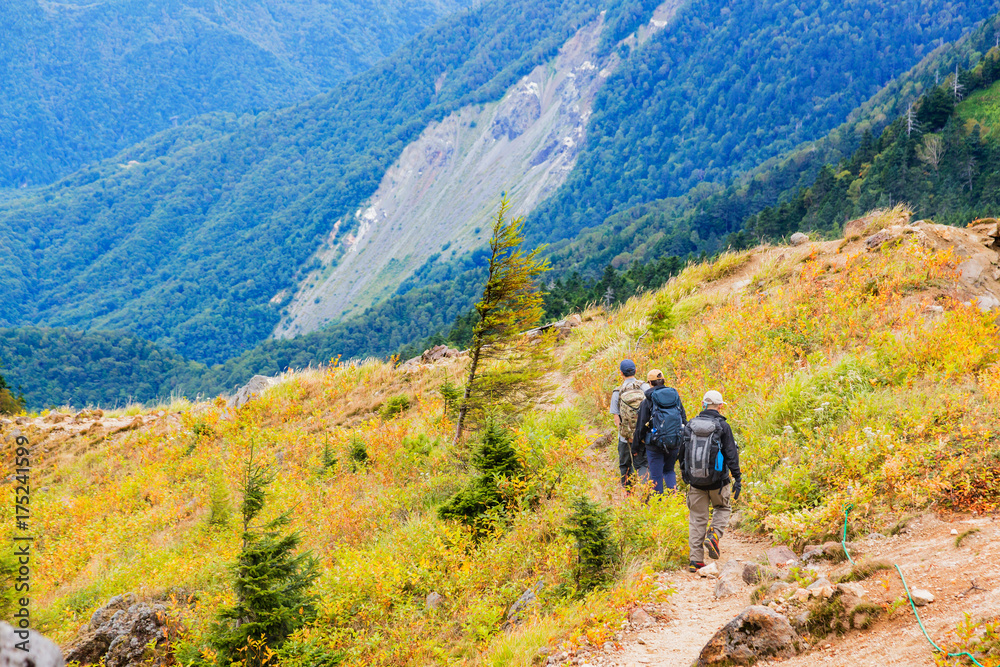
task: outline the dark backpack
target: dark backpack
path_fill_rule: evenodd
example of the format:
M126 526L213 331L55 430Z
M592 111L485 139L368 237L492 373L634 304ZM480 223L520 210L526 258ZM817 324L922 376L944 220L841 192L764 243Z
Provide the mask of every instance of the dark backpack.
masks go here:
M648 444L653 444L665 450L676 450L680 447L683 424L680 408L681 403L678 392L671 387L655 388L649 396L650 405L649 434Z
M696 487L711 487L720 484L726 476L726 469L721 443L722 427L720 420L712 418L699 416L689 421L685 429L686 445L684 459L682 463L682 477L685 482Z

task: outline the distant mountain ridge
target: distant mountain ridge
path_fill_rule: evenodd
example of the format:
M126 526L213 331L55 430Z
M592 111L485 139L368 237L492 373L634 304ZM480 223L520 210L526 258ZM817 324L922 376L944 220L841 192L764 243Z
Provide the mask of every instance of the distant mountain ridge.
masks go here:
M47 183L89 162L104 158L159 131L206 112L254 113L299 102L365 70L444 15L468 5L471 0L221 0L209 3L196 0L160 0L57 3L38 0L5 0L0 11L0 76L5 84L0 89L0 188Z

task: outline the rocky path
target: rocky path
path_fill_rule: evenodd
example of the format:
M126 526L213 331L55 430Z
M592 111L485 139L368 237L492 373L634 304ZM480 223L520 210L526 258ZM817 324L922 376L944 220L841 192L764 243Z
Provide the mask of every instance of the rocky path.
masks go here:
M899 563L912 590L919 587L932 592L936 600L919 610L931 636L943 646L955 638L952 631L968 612L975 620L1000 616L1000 552L994 548L1000 540L1000 520L995 516L962 516L940 517L930 514L913 520L905 531L893 537L876 536L856 542L855 558L860 561ZM633 612L633 623L616 645L605 645L605 650L566 662L597 667L689 667L695 663L707 641L748 606L753 586L742 586L735 594L716 600L714 594L717 580L683 572L661 573L659 582L676 590L667 604L645 607L650 613ZM852 630L820 637L806 637L805 651L786 660L760 660L758 666L811 667L817 664L847 667L934 666L931 649L920 631L908 604L902 605L868 630ZM902 587L893 568L859 582L865 600L889 609L891 602L902 599ZM758 539L730 534L724 540L720 569L729 560L760 561L770 544ZM833 579L851 569L848 563L819 562L813 565L819 575ZM968 531L970 536L956 547L956 535ZM778 609L786 613L782 601Z
M663 609L665 617L653 625L638 630L626 636L620 648L606 652L596 664L618 667L644 666L657 667L689 666L695 661L706 642L723 626L749 604L750 587L735 595L715 600L714 591L717 580L682 571L662 574L661 582L676 591ZM720 566L730 559L755 560L770 544L761 540L733 534L723 537Z

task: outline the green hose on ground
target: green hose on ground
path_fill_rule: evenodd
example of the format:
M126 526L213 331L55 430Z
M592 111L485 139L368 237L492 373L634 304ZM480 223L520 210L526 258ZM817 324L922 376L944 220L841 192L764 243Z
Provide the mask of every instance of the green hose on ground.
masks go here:
M927 632L923 624L909 590L908 585L902 572L898 564L893 563L894 566L902 581L906 595L919 626L925 637L936 652L945 652L931 638ZM849 503L844 507L844 524L842 544L845 554L853 566L854 562L849 553L846 546L846 535L848 523L848 514L853 505ZM947 658L966 656L978 667L985 667L970 653L964 650L963 652L949 653L945 654Z

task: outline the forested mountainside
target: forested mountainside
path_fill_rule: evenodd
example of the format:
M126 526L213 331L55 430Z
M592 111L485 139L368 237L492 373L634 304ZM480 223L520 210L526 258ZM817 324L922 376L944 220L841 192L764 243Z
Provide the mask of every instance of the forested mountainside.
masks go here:
M979 66L985 54L995 47L1000 31L1000 15L995 15L981 24L976 30L955 43L940 47L910 71L896 79L852 114L848 121L820 140L806 143L778 159L767 161L726 187L700 186L680 197L652 201L629 208L580 233L575 239L553 245L551 257L555 273L568 276L575 271L595 277L607 264L620 268L635 262L649 262L670 255L712 254L730 244L741 246L753 240L748 234L740 235L749 219L769 206L790 200L801 190L808 187L825 167L834 168L863 145L870 145L886 126L906 115L922 94L935 89L957 71L963 79ZM901 193L894 193L895 201L901 201Z
M818 139L844 122L848 115L932 50L1000 10L1000 2L943 3L928 1L830 3L820 0L762 3L750 0L725 3L697 0L678 13L676 26L629 57L596 98L586 146L566 184L531 217L536 238L551 240L573 236L582 228L600 223L610 214L654 199L680 195L705 182L722 183L807 141Z
M0 135L0 188L47 183L92 161L104 158L156 132L206 112L253 113L301 101L371 67L440 17L470 4L467 0L225 0L210 3L193 0L102 1L49 3L38 0L4 0L0 14Z
M0 203L0 214L23 232L0 248L12 253L1 261L14 268L0 277L22 301L0 305L0 315L7 324L30 322L130 329L192 359L226 362L209 370L198 364L173 374L159 373L159 396L180 385L189 393L226 390L255 373L272 373L341 356L386 355L436 332L439 340L468 309L482 279L478 253L429 260L385 300L344 321L287 341L267 341L248 349L265 336L290 296L287 289L310 270L311 244L336 223L331 211L349 212L366 187L374 188L389 157L420 132L421 124L413 121L391 136L377 135L376 128L404 119L411 108L399 96L406 83L392 77L401 67L415 72L420 55L435 54L437 67L454 70L422 88L426 105L419 118L432 119L474 101L496 99L533 64L546 61L584 21L597 18L577 7L553 3L531 7L560 20L563 32L537 47L537 41L513 42L503 56L456 37L452 53L432 49L457 24L476 36L491 25L480 13L468 12L429 32L376 72L341 86L356 95L321 97L309 104L251 119L212 117L167 132L116 159L24 198ZM553 314L611 288L613 302L658 284L678 270L690 253L713 250L688 228L683 237L634 220L718 224L720 211L736 205L735 224L705 238L717 244L723 235L818 171L817 156L848 155L864 129L879 129L954 61L976 62L988 25L957 49L943 49L866 103L822 147L810 146L782 161L760 167L749 185L737 183L728 190L699 188L682 200L656 201L626 210L559 251L549 310ZM571 276L567 269L603 266L609 259L595 251L595 261L574 264L582 248L609 229L616 242L642 243L645 253L612 258L623 269L631 259L670 259L647 272L607 272L600 281ZM612 34L625 34L652 15L653 5L615 3L606 15L600 50L608 52ZM640 47L629 38L616 51L627 63L610 80L628 76L637 89L646 85L634 67L646 52L676 34L669 25ZM387 98L397 103L386 120L350 115L364 94L368 110ZM923 34L930 49L957 13L930 24ZM89 264L37 251L45 244L86 257ZM53 360L76 354L71 345L58 346L40 358ZM10 248L35 234L42 236L35 247L20 254ZM13 383L28 387L9 359L0 359ZM304 116L319 109L326 114L321 130ZM36 285L41 298L25 304L26 285ZM339 133L318 148L308 142L336 129ZM63 273L75 274L70 287L56 280ZM357 124L344 130L335 122L349 117ZM664 243L684 237L687 244L674 249ZM476 94L465 93L471 82L481 82ZM339 231L342 241L355 231L349 226ZM267 179L280 165L281 181ZM487 52L496 58L483 70ZM309 178L331 177L324 185Z
M6 298L0 305L0 323L126 329L197 360L217 362L238 354L269 336L307 261L334 227L336 221L374 191L384 171L428 123L461 106L498 99L520 76L546 60L583 24L596 18L596 9L581 0L520 1L506 4L501 19L491 4L447 18L368 72L300 105L252 117L212 115L166 131L102 163L76 173L55 184L0 203L0 279ZM343 226L342 238L353 231Z

